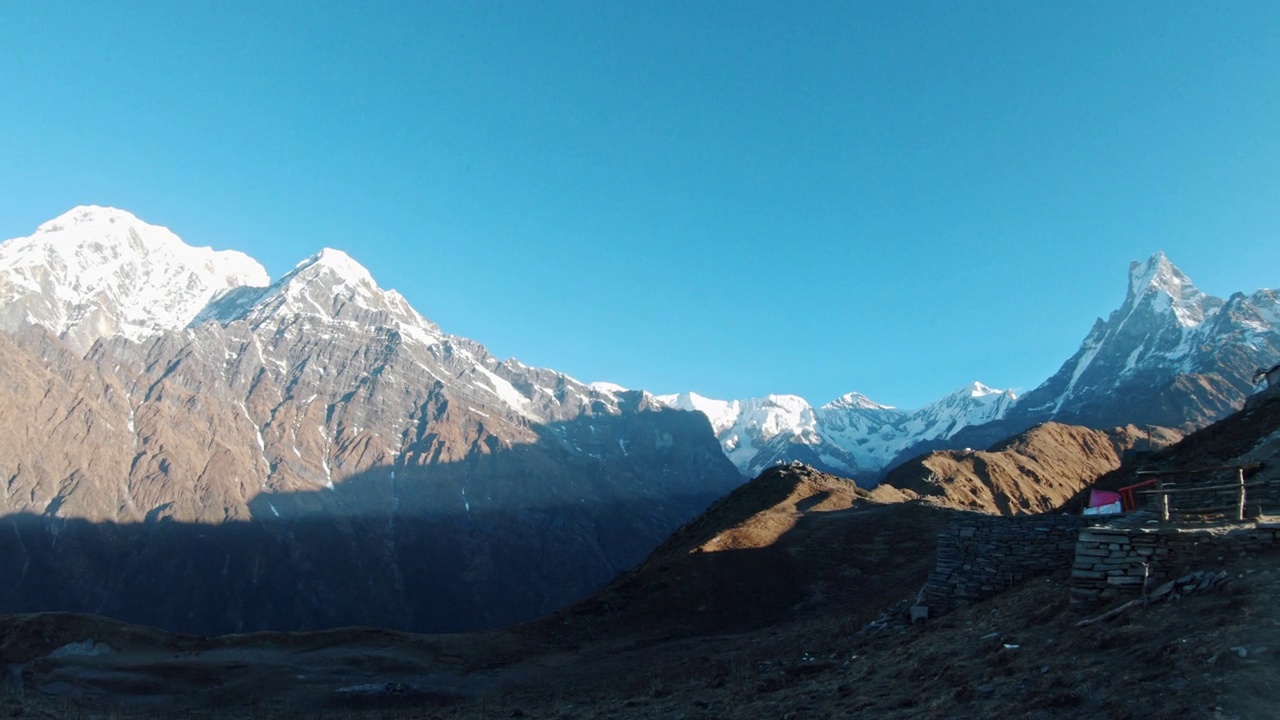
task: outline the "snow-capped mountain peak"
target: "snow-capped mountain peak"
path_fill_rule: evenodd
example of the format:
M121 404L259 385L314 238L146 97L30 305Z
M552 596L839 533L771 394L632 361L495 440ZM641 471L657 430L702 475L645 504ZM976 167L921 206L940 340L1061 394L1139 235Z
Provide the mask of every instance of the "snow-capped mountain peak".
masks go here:
M92 205L83 205L75 207L59 216L43 223L37 229L37 234L61 232L79 225L91 225L103 223L114 224L118 222L123 224L141 222L136 216L127 211L111 207Z
M654 397L657 403L674 408L703 413L708 419L727 456L745 474L749 475L758 469L754 464L758 459L764 444L777 438L792 439L804 444L818 443L816 414L811 405L803 398L793 395L776 395L740 400L716 400L693 393L682 393Z
M995 395L1001 395L1009 391L992 388L978 381L973 381L956 392L966 393L969 397L976 398L980 398Z
M438 327L415 311L404 297L395 291L381 289L367 269L343 251L327 248L301 262L269 287L241 297L231 295L215 304L205 316L214 318L225 324L241 318L248 319L255 327L267 322L290 322L302 316L326 323L356 323L370 327L384 326L397 328L404 336L432 345L442 338Z
M99 338L120 335L136 340L167 330L185 327L212 299L240 286L265 286L270 280L261 265L243 253L188 246L168 229L143 222L129 212L109 207L79 206L41 225L32 236L5 241L0 247L0 326L11 331L25 324L40 324L83 351Z
M905 429L913 438L913 442L948 438L964 428L1000 419L1013 407L1017 400L1016 394L1011 391L992 388L980 382L974 381L915 411L905 425Z
M1210 298L1192 283L1191 279L1169 261L1163 252L1156 251L1144 264L1134 260L1130 265L1128 290L1126 304L1135 307L1148 295L1153 296L1153 303L1162 309L1166 308L1173 313L1179 325L1186 328L1194 328L1204 321L1207 312L1206 301Z
M1056 373L1025 396L1018 415L1039 419L1046 415L1063 422L1130 422L1136 414L1129 398L1136 395L1151 397L1160 392L1187 397L1181 387L1215 386L1213 392L1202 392L1190 406L1207 418L1232 405L1231 396L1247 393L1249 385L1237 379L1247 375L1256 364L1275 356L1275 330L1266 289L1248 297L1239 293L1229 302L1202 292L1159 251L1144 262L1131 262L1127 298L1105 321L1099 318L1077 351ZM1148 418L1180 425L1179 414L1163 410L1173 407L1162 401L1150 404ZM1170 386L1171 378L1193 378L1176 382Z
M339 281L376 286L371 274L367 269L345 252L331 248L326 248L299 263L287 277L303 275L313 277L322 274L330 275Z
M823 407L823 409L836 408L871 410L890 410L895 409L893 406L885 405L878 403L861 393L855 392L850 392L832 401Z
M973 381L951 392L917 412L922 412L930 408L942 405L953 406L963 405L973 408L984 408L1003 403L1010 404L1017 400L1017 395L1013 391L990 387L978 381Z
M714 432L718 435L734 426L737 422L742 411L742 404L738 401L723 401L704 397L696 393L685 393L655 396L655 401L663 405L681 410L701 412L706 415L712 426Z

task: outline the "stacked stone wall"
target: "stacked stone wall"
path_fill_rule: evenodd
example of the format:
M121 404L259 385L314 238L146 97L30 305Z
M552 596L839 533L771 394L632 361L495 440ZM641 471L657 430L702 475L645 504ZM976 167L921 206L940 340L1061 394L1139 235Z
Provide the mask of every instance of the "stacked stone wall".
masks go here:
M1280 549L1280 524L1273 523L1212 525L1210 526L1098 526L1081 529L1075 549L1070 591L1071 608L1079 612L1088 611L1102 601L1128 595L1141 595L1144 585L1149 588L1195 570L1211 569L1228 555Z
M936 567L929 577L922 600L929 616L936 617L964 605L993 596L1034 575L1047 573L1069 566L1074 558L1077 536L1080 528L1096 522L1098 518L1074 515L1019 516L1015 517L963 514L951 523L946 531L939 535Z

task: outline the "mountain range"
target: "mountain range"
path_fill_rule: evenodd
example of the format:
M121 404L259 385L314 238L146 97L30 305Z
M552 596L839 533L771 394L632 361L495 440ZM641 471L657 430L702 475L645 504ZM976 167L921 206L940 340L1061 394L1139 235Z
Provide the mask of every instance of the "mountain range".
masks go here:
M692 393L659 396L657 400L671 406L706 413L725 452L743 474L752 477L771 465L797 461L873 485L887 472L921 453L940 449L983 448L1039 424L1052 421L1103 429L1130 424L1173 428L1184 432L1204 426L1240 407L1254 388L1254 372L1280 362L1280 290L1262 289L1251 294L1237 293L1224 300L1204 293L1160 252L1145 261L1131 263L1125 300L1106 320L1099 318L1076 353L1051 377L1021 397L975 382L915 411L905 411L878 403L859 393L850 393L816 409L799 396L771 395L764 398L726 401L705 398Z
M770 395L763 398L728 401L711 400L693 393L657 396L657 401L679 409L699 411L707 415L727 456L744 475L752 477L772 465L798 462L856 479L876 474L903 451L925 441L949 438L964 428L1001 419L1018 400L1014 392L994 389L975 381L922 408L910 412L878 403L859 393L852 392L816 409L801 397L792 395Z
M242 255L188 247L172 234L119 210L85 206L46 223L33 236L0 244L0 298L4 298L0 463L4 511L15 532L0 534L6 564L0 602L5 609L82 609L200 633L367 624L436 631L504 625L540 615L586 594L639 560L674 529L742 480L720 451L703 416L661 407L643 393L598 391L560 373L493 358L480 343L443 333L341 251L322 250L273 283L258 264ZM184 598L183 602L142 604L141 597Z
M477 629L527 620L583 597L635 563L703 508L770 465L798 461L873 485L884 472L927 449L984 447L1041 422L1056 420L1102 428L1131 423L1196 428L1238 406L1249 391L1253 370L1280 361L1277 294L1269 289L1221 300L1198 291L1162 254L1132 266L1127 298L1053 377L1021 398L976 382L914 412L891 408L853 392L817 409L795 395L720 402L691 393L657 396L495 358L478 342L445 333L341 250L322 250L273 282L259 263L241 253L189 247L174 234L117 209L85 206L48 221L31 236L0 243L0 407L0 511L14 532L0 534L0 611L85 610L184 631L205 633L365 624L428 631Z

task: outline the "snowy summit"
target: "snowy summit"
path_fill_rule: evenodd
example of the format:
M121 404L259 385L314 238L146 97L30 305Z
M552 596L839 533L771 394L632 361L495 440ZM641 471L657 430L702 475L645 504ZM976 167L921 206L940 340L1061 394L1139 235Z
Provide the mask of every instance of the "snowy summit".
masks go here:
M270 281L264 267L241 252L188 246L166 228L147 224L126 211L107 207L79 206L43 224L29 237L12 239L0 244L0 315L0 325L12 331L25 324L39 324L66 338L73 346L85 351L96 339L118 334L137 341L164 329L185 327L215 297L233 288L264 286Z

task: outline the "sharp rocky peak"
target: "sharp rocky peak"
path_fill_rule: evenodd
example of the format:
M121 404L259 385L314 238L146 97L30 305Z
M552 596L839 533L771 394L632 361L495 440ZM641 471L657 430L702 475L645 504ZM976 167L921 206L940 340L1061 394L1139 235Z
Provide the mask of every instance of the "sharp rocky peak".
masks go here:
M1156 298L1162 307L1167 302L1167 306L1174 314L1180 326L1191 328L1204 321L1207 312L1211 312L1222 301L1213 304L1214 299L1196 287L1189 277L1169 261L1163 252L1157 251L1144 262L1131 261L1129 272L1129 284L1125 306L1131 308L1149 298Z
M203 314L202 318L215 318L224 324L245 317L256 325L273 319L280 320L303 316L363 324L395 326L431 344L439 340L439 328L414 310L405 298L395 291L382 289L365 267L341 250L327 248L304 260L268 288L255 292L229 295Z
M1144 263L1136 260L1130 262L1128 296L1135 298L1151 290L1161 290L1170 294L1177 294L1184 283L1190 285L1190 279L1175 266L1162 251L1156 251Z

